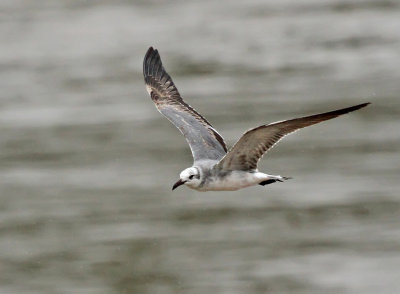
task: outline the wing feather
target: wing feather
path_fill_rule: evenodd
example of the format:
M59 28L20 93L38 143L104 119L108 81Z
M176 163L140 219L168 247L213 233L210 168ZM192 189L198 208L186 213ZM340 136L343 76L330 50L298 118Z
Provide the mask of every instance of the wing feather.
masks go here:
M333 111L300 118L277 122L257 127L246 132L220 161L218 167L225 170L255 170L259 161L266 152L285 136L302 128L316 124L362 108L371 103L364 103L358 105Z
M227 149L223 138L212 126L206 119L188 104L183 101L172 79L163 67L158 51L150 47L145 56L143 64L143 71L146 88L157 108L162 114L176 126L185 137L191 149L194 161L205 159L220 160L226 153Z

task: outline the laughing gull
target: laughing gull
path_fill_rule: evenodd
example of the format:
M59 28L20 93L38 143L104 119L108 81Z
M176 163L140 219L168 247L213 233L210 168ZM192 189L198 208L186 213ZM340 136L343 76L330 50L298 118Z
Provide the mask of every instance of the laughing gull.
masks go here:
M190 188L200 191L211 191L236 190L246 187L259 184L264 186L275 182L281 182L290 178L277 175L270 175L258 171L257 164L264 154L285 136L299 129L357 110L366 106L371 103L365 103L346 108L310 116L281 121L259 126L248 131L240 138L232 148L228 151L223 138L202 115L189 105L184 102L171 78L163 66L158 51L150 47L145 56L143 66L143 71L146 88L159 112L175 125L185 137L190 147L194 161L193 165L180 173L180 179L173 185L172 190L184 184Z

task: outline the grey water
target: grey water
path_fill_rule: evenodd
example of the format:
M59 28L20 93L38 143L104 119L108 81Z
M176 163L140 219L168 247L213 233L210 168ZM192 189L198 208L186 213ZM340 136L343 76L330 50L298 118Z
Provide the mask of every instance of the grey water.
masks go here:
M0 0L0 293L188 293L192 294L211 293L400 293L400 2L387 0L183 1ZM141 70L143 57L149 45L158 48L165 65L186 101L207 117L231 146L246 129L270 122L332 110L364 102L373 102L370 106L357 112L300 131L284 139L262 159L259 169L265 172L294 177L288 182L236 191L201 193L182 187L172 192L171 188L181 171L192 164L190 150L181 134L157 112L145 90Z

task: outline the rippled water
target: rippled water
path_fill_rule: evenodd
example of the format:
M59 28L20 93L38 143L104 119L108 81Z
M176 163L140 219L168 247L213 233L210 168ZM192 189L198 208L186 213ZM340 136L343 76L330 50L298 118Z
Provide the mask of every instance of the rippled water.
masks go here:
M400 293L400 184L400 124L400 6L398 1L363 0L339 1L161 1L56 1L2 0L0 4L0 87L0 293L322 293ZM165 65L186 100L207 117L231 145L248 128L265 123L370 101L372 105L356 113L298 132L283 141L263 159L260 169L269 173L293 176L293 181L232 192L199 193L183 187L171 192L180 171L191 165L191 154L183 138L155 109L144 88L141 65L144 54L151 44L159 49Z

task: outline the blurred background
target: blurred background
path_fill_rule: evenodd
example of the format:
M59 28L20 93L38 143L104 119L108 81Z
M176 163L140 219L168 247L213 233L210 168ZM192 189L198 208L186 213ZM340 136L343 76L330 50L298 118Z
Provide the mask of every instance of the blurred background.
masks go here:
M170 1L0 0L0 293L167 293L372 293L400 293L400 183L400 124L400 2L396 0L370 0ZM294 177L291 181L232 192L197 192L184 187L170 191L181 170L192 164L190 150L181 134L157 112L145 89L142 74L142 60L149 45L158 48L165 65L186 101L207 117L231 145L249 128L269 122L327 111L368 101L373 103L368 108L298 132L282 141L261 162L260 171Z

